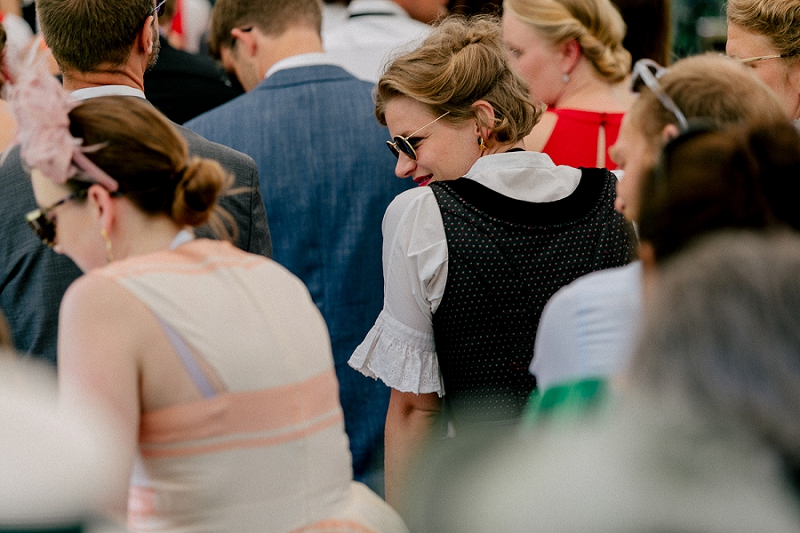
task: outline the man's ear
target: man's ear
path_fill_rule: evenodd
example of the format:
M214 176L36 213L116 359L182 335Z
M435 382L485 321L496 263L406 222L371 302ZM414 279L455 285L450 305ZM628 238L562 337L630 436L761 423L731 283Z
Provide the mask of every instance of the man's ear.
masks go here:
M475 132L476 136L487 139L491 136L494 123L495 125L495 113L492 105L488 102L484 100L478 100L472 104L476 114L476 128Z
M153 30L153 26L155 23L155 17L151 15L147 17L137 36L138 43L145 55L149 56L152 52L155 46L155 39Z
M651 243L647 241L640 241L638 253L642 264L642 294L645 302L652 300L654 290L656 289L659 276L659 269L656 258L654 249Z
M231 31L231 35L235 40L231 48L234 52L236 47L236 41L241 42L243 49L249 57L254 57L256 54L258 46L258 41L254 32L255 28L248 31L246 31L240 28L233 28Z

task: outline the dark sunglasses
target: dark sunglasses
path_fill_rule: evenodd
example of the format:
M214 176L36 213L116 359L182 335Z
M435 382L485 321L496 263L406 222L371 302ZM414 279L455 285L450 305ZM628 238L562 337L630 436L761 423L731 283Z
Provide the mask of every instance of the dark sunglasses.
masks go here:
M417 160L417 156L414 145L417 141L412 137L421 131L439 120L449 114L449 110L435 119L412 133L406 137L400 135L393 137L393 141L386 141L387 144L390 150L398 159L400 151L411 159L415 161Z
M82 196L81 192L85 194L86 190L79 192L74 192L58 201L47 208L34 210L26 214L25 218L27 222L43 243L50 247L54 246L56 233L56 226L54 221L48 215L52 210L68 201Z
M647 86L656 96L661 104L674 115L677 120L680 129L685 131L688 127L688 122L685 116L668 94L663 89L658 80L667 70L659 65L655 61L648 59L640 59L633 67L631 79L631 90L636 93L640 92L643 86Z
M165 5L167 0L162 0L156 4L148 13L148 17L154 15L154 14L158 17L162 17L164 13L165 9Z

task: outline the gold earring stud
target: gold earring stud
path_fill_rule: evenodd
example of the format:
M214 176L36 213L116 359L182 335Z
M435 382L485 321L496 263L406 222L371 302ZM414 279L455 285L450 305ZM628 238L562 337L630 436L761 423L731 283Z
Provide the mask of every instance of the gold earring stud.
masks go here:
M479 137L479 146L481 151L485 151L487 148L483 138L481 137Z
M114 259L112 251L112 244L105 229L101 229L100 234L102 238L103 238L105 242L107 262L109 263L113 262Z

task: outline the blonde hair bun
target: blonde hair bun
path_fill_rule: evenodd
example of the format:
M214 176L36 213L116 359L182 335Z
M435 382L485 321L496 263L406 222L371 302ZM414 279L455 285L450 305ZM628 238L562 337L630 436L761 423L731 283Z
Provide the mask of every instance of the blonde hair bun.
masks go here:
M504 0L504 9L517 19L529 25L535 31L554 44L561 44L574 40L578 42L584 55L601 75L610 82L619 82L627 76L631 67L631 55L624 47L622 43L627 30L624 20L616 7L608 0Z

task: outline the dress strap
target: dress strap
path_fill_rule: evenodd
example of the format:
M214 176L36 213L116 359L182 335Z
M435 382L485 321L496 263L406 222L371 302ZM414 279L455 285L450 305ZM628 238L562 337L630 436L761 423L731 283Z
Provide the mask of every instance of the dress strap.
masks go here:
M210 398L216 396L217 392L211 385L197 362L191 349L185 341L177 332L174 328L163 321L160 317L156 316L159 323L165 332L170 343L179 357L182 364L192 380L198 388L204 398Z

